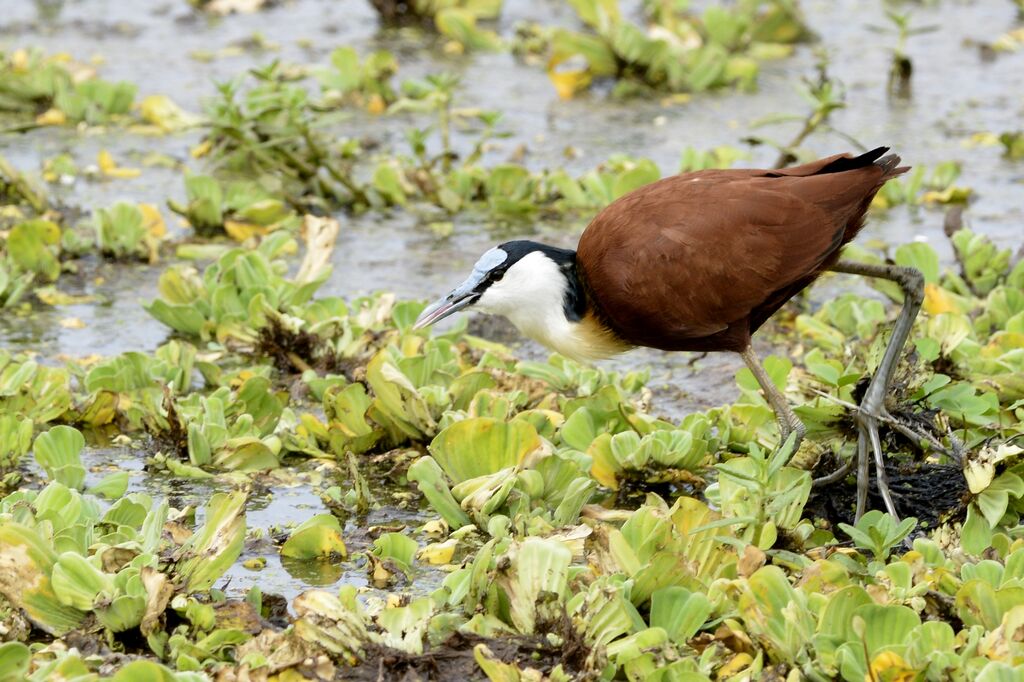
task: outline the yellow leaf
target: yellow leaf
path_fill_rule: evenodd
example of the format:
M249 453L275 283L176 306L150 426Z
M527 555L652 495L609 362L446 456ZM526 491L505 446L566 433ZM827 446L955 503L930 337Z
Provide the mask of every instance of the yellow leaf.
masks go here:
M741 577L748 578L765 564L766 560L766 556L764 552L752 544L745 547L737 565L738 572Z
M926 204L930 204L937 203L941 204L960 203L965 203L972 194L972 189L969 187L951 186L941 191L929 191L924 193L921 197L921 201Z
M446 55L457 56L464 54L465 50L465 46L461 43L457 41L448 41L443 46L443 51Z
M155 204L140 203L138 206L143 216L143 224L150 235L156 238L161 238L165 236L167 231L165 222L161 213Z
M190 154L193 158L198 159L207 155L211 150L213 145L211 140L207 139L194 146L190 150Z
M36 117L35 122L41 126L55 126L64 125L67 121L66 115L61 111L55 108L51 108Z
M371 113L377 115L384 113L387 107L387 105L382 97L378 94L371 95L371 97L367 105L367 110Z
M453 538L443 542L429 544L419 551L419 558L433 565L441 565L450 563L454 555L458 540Z
M442 519L436 519L431 521L426 522L421 528L424 534L429 538L440 538L444 537L448 534L449 530L448 524Z
M560 98L566 100L571 99L579 92L584 90L590 85L591 77L589 73L585 70L577 70L555 71L552 65L549 65L548 76L555 88Z
M925 295L923 305L924 310L931 315L936 315L949 312L959 312L959 308L956 304L955 300L949 292L934 283L925 283Z
M750 665L754 661L750 654L744 652L736 655L720 669L717 674L717 679L724 680L738 673Z
M995 146L999 144L999 136L995 133L986 131L972 134L968 139L965 146Z
M269 230L268 226L263 226L253 223L232 220L228 219L224 223L225 230L229 236L239 242L244 242L254 236L261 236L266 234Z
M78 296L65 293L58 290L54 287L50 286L36 289L35 294L38 299L45 304L54 306L65 305L72 305L93 302L96 297L89 295L84 295Z
M118 167L111 154L108 151L104 150L98 153L97 164L102 174L108 177L119 178L132 178L137 177L141 174L141 170L136 168Z
M592 462L592 466L590 474L596 480L603 486L613 490L618 490L619 486L616 478L615 471L604 462L595 458Z
M876 194L872 200L870 206L870 208L878 210L884 210L890 208L890 202L881 194Z
M869 671L865 676L865 682L872 682L883 679L889 682L909 682L915 678L917 672L908 666L905 660L892 651L883 651L872 660Z
M144 98L139 105L140 116L147 122L155 125L165 132L169 132L183 129L194 126L200 122L200 118L184 110L166 95L151 95Z
M28 50L22 48L14 51L10 56L10 63L13 70L21 72L27 71L29 63L29 55Z
M78 358L63 353L56 356L57 360L63 363L74 362L80 366L86 368L96 364L105 359L104 357L98 354L92 354Z
M69 329L81 329L86 326L84 322L79 318L73 317L64 318L59 321L60 326Z

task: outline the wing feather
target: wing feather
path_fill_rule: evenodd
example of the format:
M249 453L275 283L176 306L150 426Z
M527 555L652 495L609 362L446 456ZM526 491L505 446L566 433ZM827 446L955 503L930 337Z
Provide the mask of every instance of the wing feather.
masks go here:
M812 174L839 157L832 157L779 173L766 171L710 171L674 176L646 186L612 204L596 217L579 240L578 261L601 313L615 331L631 343L665 347L682 340L713 335L746 318L774 294L804 280L821 268L842 244L847 223L866 207L863 200L882 173L876 168L822 175Z

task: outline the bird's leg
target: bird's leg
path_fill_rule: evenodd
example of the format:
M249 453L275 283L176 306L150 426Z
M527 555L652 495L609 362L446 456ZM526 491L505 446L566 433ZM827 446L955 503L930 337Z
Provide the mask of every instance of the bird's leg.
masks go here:
M752 347L748 345L740 354L762 389L765 397L774 411L780 430L782 444L793 433L797 434L793 448L793 452L797 451L806 432L806 428L791 408L786 398L775 385L753 351Z
M901 353L923 301L924 279L920 272L913 268L839 261L831 267L832 271L890 280L899 284L904 293L904 303L881 361L869 384L856 416L859 431L857 453L857 492L856 519L860 518L866 511L869 486L869 446L873 455L879 491L888 512L894 517L898 518L889 488L878 431L879 418L888 417L884 402Z

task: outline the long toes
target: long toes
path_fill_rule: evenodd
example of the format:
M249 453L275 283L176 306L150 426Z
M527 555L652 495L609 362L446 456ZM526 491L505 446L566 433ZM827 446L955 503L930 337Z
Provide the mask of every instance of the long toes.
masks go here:
M862 427L866 429L874 460L877 485L888 513L898 520L899 516L890 492L885 466L885 461L881 446L876 420L870 418Z

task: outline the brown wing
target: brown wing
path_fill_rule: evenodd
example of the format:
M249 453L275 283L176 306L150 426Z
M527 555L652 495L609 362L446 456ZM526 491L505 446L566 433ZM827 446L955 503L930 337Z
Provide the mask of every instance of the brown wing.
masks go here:
M688 341L722 334L731 328L749 339L751 317L766 317L812 280L855 232L870 201L890 170L868 162L848 169L849 157L832 157L781 171L749 170L704 171L667 178L626 195L602 211L587 228L579 243L577 260L599 314L617 334L632 344L668 349L699 348Z

